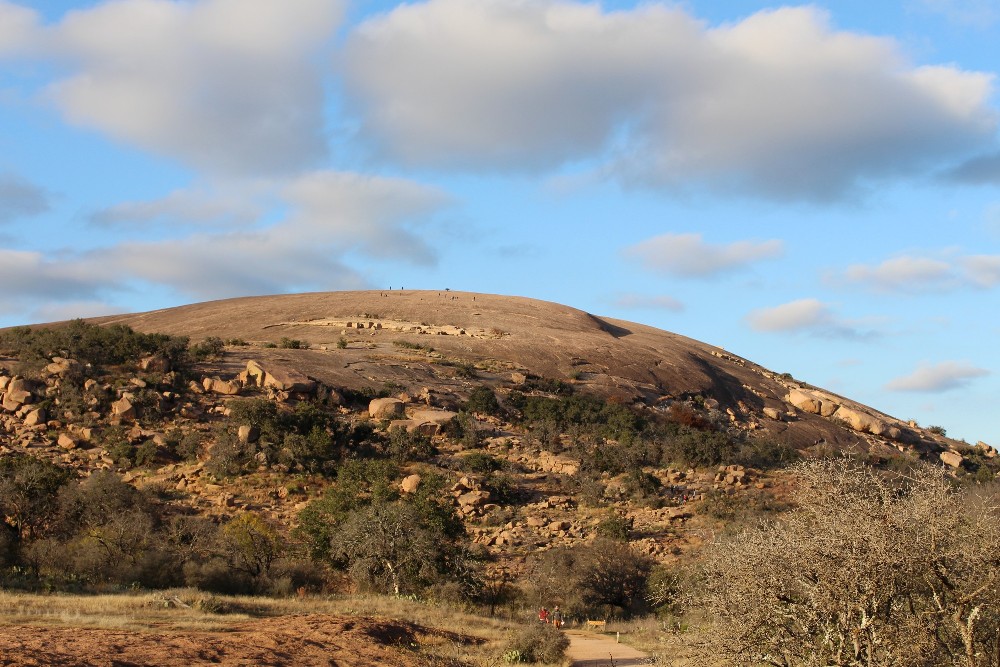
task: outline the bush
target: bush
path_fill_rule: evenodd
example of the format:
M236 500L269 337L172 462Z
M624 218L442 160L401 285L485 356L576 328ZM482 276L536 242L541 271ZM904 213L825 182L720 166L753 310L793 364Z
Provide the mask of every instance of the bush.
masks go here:
M569 638L561 631L550 624L538 623L527 626L518 632L512 639L504 653L504 660L511 662L539 662L549 664L560 663L565 657L566 650L569 646Z
M288 338L289 337L282 337L279 342L278 347L285 349L304 349L309 346L301 340Z
M480 386L473 389L465 406L465 409L470 412L491 415L499 415L502 411L501 407L493 390L485 386Z
M194 359L199 361L211 358L217 358L223 353L225 344L220 337L209 337L198 343L191 346L189 352Z
M777 521L762 523L714 546L706 552L702 577L692 588L715 619L709 648L723 664L759 664L780 655L781 664L866 665L995 665L1000 643L996 630L1000 621L1000 531L996 498L990 494L955 487L945 470L926 468L904 478L843 460L805 462L792 468L799 482L792 498L798 506Z
M120 324L104 326L93 325L78 319L65 325L40 328L17 327L4 331L0 336L0 348L23 361L47 359L57 355L73 358L83 363L91 363L95 365L117 365L135 361L158 352L163 354L174 364L178 364L186 356L188 339L160 334L146 334L133 331L130 327Z

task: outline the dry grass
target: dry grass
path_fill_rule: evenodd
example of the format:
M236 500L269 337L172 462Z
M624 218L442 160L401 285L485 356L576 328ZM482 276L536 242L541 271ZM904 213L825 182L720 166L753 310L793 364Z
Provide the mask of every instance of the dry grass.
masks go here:
M421 637L420 650L426 656L428 665L447 665L464 664L479 667L495 667L504 663L499 658L518 623L475 615L447 606L378 596L279 598L227 596L214 595L190 589L175 589L155 592L90 595L20 593L0 590L0 625L27 625L47 627L80 627L125 630L137 632L162 632L181 631L222 632L254 618L315 614L361 617L401 621L418 625L432 630Z

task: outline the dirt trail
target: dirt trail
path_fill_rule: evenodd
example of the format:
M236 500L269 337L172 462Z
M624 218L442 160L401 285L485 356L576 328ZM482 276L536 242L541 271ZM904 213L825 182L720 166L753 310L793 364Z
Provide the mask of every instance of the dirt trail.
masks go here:
M649 658L647 654L624 644L616 643L615 638L605 635L579 631L567 631L571 643L566 655L572 659L572 667L610 667L613 659L614 667L629 667L645 664L644 659Z

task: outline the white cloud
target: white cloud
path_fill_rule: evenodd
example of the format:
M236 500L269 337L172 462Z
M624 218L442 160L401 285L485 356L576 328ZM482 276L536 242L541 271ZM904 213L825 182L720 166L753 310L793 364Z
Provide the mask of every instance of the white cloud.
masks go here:
M961 264L965 271L968 279L973 284L982 288L990 288L1000 285L1000 255L977 255L961 258Z
M703 278L747 268L753 262L780 257L785 249L783 243L777 239L760 242L740 241L724 245L715 245L704 242L700 234L665 234L646 240L624 250L625 256L637 258L647 269L678 276Z
M990 371L963 362L947 361L932 365L922 365L911 374L892 380L885 385L886 389L893 391L932 392L941 392L964 387L977 378L989 375Z
M283 187L281 194L290 210L287 218L276 224L258 229L196 234L166 241L125 243L90 253L79 259L79 264L108 283L120 284L135 280L167 286L183 293L204 298L297 291L359 288L365 284L364 266L368 261L399 260L421 265L436 262L438 239L428 222L451 201L440 191L403 180L334 172L317 172L300 177Z
M966 26L981 27L988 27L1000 20L1000 4L995 0L915 0L912 4L917 9L925 12L942 16L954 23Z
M794 301L774 307L758 309L751 312L745 318L748 325L756 331L771 332L800 332L826 338L869 339L875 336L875 332L859 330L853 323L838 316L829 305L813 298Z
M25 55L32 47L38 36L39 26L39 15L33 10L4 0L0 0L0 57Z
M1000 255L952 256L944 259L913 256L902 256L886 260L877 265L851 265L843 273L843 279L850 283L855 283L879 292L910 293L942 292L970 286L975 288L988 289L1000 284Z
M175 227L179 225L232 225L253 223L263 212L253 193L235 187L232 191L220 192L209 189L177 190L161 198L145 201L122 202L96 211L89 218L95 225L108 227L143 224L157 224Z
M360 134L383 158L442 168L533 170L552 168L573 160L608 157L608 172L627 182L670 188L694 184L779 198L826 199L843 195L862 183L914 172L962 158L995 140L995 114L989 106L991 76L950 67L914 68L904 60L895 41L832 29L824 12L812 6L763 11L737 23L710 29L682 10L651 2L626 11L603 11L599 4L552 0L513 2L506 0L429 0L405 5L364 22L349 37L341 63L348 100L360 121Z
M98 292L102 284L101 279L81 266L62 257L47 257L37 252L6 249L0 249L0 284L3 288L5 302L17 301L29 303L33 303L38 300L59 299L91 298Z
M16 174L10 173L0 173L0 224L8 223L18 218L36 215L46 212L50 206L50 195L43 189L33 184Z
M863 284L880 291L903 291L922 292L928 290L942 289L956 285L958 278L951 264L944 261L920 257L903 256L883 261L878 266L852 265L845 270L844 275L848 281Z
M326 155L323 113L323 83L320 59L340 19L342 0L296 0L293 12L284 0L201 0L197 2L166 2L162 0L119 0L68 13L59 24L47 29L43 49L51 56L59 56L71 73L51 86L48 93L70 122L102 131L109 136L208 170L229 173L274 173L297 169L315 163Z
M613 300L611 304L619 308L628 309L638 309L665 310L678 312L684 309L683 303L673 297L665 295L655 296L644 295L633 293L624 293L617 295Z

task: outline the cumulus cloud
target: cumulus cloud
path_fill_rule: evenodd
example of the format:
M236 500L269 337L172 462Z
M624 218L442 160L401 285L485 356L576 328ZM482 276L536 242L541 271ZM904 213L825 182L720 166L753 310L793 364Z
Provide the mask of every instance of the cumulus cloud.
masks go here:
M188 190L176 190L163 197L145 201L122 202L99 210L90 215L90 220L93 224L104 227L112 227L141 224L180 225L232 225L253 223L262 213L262 208L251 193L237 189L232 192L219 192L201 189Z
M995 0L916 0L910 4L920 11L942 16L954 23L967 26L984 27L990 26L1000 20L1000 4Z
M774 307L754 310L746 316L746 322L753 330L765 332L799 332L826 338L867 339L874 337L874 332L859 330L853 323L838 316L830 306L816 299L809 298L794 301Z
M988 290L1000 283L1000 255L975 255L971 256L958 256L939 259L916 256L902 256L886 260L876 265L850 265L841 275L848 283L858 284L878 292L909 293L923 293L931 291L946 291L969 286Z
M991 76L950 67L913 67L904 60L895 41L834 29L823 11L813 7L770 9L733 24L710 29L681 9L653 3L622 11L604 11L598 3L544 0L534 2L431 0L403 5L365 22L349 36L341 63L348 100L360 123L360 134L382 157L424 167L524 170L549 169L573 160L605 156L609 173L627 182L669 188L698 185L777 198L826 199L843 195L861 184L960 159L994 139L995 117L989 106Z
M37 37L40 26L38 13L28 8L4 0L0 0L0 57L24 55L30 51Z
M68 299L91 298L97 294L103 285L103 281L84 267L72 261L67 261L61 257L47 257L38 252L4 249L0 249L0 284L4 285L5 300L14 299L28 301L51 299Z
M678 276L703 278L747 268L753 262L779 257L783 254L784 246L780 240L771 240L760 242L740 241L724 245L715 245L704 242L700 234L689 233L685 234L663 234L627 248L624 252L626 256L638 259L645 268L659 272Z
M290 211L285 219L273 225L256 229L194 234L183 238L152 242L129 242L89 253L77 262L93 275L109 282L142 281L166 286L203 299L277 292L359 288L365 284L365 272L355 265L372 260L400 260L418 264L432 264L438 255L433 244L425 240L434 234L426 226L451 201L440 191L403 180L334 172L317 172L300 177L285 186L281 193Z
M847 281L864 284L879 291L903 291L922 292L928 290L943 289L957 284L958 278L951 264L944 261L920 257L903 256L884 261L876 266L860 265L851 265L844 271Z
M628 309L636 309L665 310L677 312L684 309L683 303L673 297L665 295L655 296L644 295L633 293L624 293L617 295L613 300L611 304L619 308Z
M924 392L942 392L964 387L977 378L989 375L991 371L963 362L947 361L936 364L920 366L911 374L892 380L885 385L886 389L893 391Z
M283 0L201 0L197 2L166 2L162 0L119 0L68 13L58 24L46 28L40 49L51 57L58 57L70 74L52 84L48 94L70 122L101 131L114 138L182 161L196 167L224 173L275 173L302 168L326 157L323 112L323 72L319 60L340 20L342 0L296 0L293 12Z
M16 174L8 173L0 173L0 224L7 223L18 218L36 215L46 212L50 207L50 194L43 189L33 184Z
M1000 285L1000 255L977 255L961 258L961 264L965 271L969 281L976 286L984 288L990 288Z
M1000 151L993 153L979 155L969 159L945 174L950 180L980 185L993 185L1000 184Z

